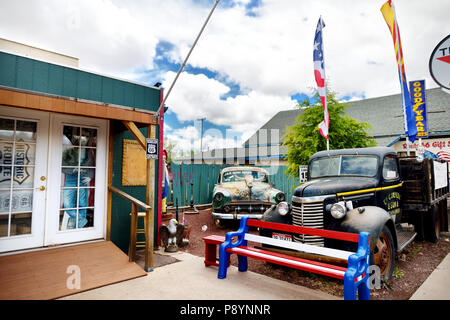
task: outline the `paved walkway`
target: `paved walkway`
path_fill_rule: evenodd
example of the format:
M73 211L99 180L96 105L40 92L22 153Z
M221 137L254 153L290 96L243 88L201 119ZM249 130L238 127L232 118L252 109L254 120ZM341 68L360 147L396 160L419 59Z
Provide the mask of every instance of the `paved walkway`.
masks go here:
M235 266L229 266L227 279L217 279L217 267L204 267L203 258L182 252L178 252L170 255L180 261L156 268L146 276L69 296L62 299L74 300L79 299L94 300L99 299L126 300L130 299L137 300L141 299L150 300L335 300L340 298L325 293L275 279L252 272L239 272ZM163 254L160 250L158 253Z
M450 300L450 252L446 257L430 275L425 281L422 285L413 295L410 299L413 300Z

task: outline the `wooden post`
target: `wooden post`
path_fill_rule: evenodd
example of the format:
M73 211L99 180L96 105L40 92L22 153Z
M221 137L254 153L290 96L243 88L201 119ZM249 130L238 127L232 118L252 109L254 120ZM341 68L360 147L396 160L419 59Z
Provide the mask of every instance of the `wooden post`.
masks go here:
M138 212L138 206L134 203L132 203L131 217L130 234L130 245L128 253L130 262L135 260L136 252L136 245L137 237L136 232L137 234Z
M145 234L146 238L145 255L145 268L144 268L146 272L153 271L154 262L153 259L154 235L154 204L155 182L155 159L147 159L147 172L146 195L146 203L150 205L152 209L146 211L145 222ZM148 128L147 137L154 139L156 135L156 127L151 125Z

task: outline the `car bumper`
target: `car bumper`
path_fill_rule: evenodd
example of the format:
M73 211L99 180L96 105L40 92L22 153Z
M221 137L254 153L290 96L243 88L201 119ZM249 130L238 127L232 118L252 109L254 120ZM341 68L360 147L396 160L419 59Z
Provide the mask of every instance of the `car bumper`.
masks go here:
M240 213L226 213L212 212L212 214L213 218L217 219L232 220L239 220L243 217L248 217L254 219L262 219L263 215L264 214L260 214Z

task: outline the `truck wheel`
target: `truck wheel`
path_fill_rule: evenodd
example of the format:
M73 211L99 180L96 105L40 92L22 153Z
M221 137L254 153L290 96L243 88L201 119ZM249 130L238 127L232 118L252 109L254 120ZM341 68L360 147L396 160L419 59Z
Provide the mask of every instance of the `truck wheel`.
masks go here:
M439 240L440 236L440 213L439 208L437 205L433 205L428 216L428 221L426 229L427 233L427 240L433 243L435 243Z
M395 250L394 246L393 237L389 228L385 225L382 230L380 234L375 247L371 256L371 264L377 265L380 269L380 274L381 280L390 280L394 269L395 259Z

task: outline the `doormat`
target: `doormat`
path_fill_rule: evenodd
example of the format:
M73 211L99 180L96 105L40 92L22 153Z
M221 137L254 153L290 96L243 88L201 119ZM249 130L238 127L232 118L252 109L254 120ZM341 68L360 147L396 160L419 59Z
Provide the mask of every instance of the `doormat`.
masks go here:
M0 257L0 300L45 300L54 299L131 279L147 275L144 270L135 263L128 261L128 256L124 253L110 241L92 243L26 253Z

